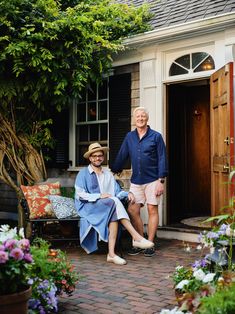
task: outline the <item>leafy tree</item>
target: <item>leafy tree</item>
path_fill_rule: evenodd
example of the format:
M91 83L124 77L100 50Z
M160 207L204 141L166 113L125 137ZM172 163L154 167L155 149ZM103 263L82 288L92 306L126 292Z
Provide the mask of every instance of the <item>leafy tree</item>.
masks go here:
M82 90L91 81L100 81L103 73L107 72L112 63L112 55L123 49L121 42L123 38L149 29L147 22L150 17L147 5L135 7L109 0L68 0L60 2L56 0L0 0L0 124L0 179L13 188L20 198L19 184L31 184L46 179L46 173L41 150L42 146L51 144L51 137L48 124L52 123L49 113L56 110L61 111L65 106L69 106L74 99L78 99Z

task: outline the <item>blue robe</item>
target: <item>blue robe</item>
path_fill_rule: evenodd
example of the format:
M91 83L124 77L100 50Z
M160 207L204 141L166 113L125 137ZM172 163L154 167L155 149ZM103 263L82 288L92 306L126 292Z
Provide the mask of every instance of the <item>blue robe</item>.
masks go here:
M98 240L108 242L109 229L108 228L110 221L118 220L116 212L116 206L114 200L110 198L98 199L93 202L89 202L83 199L75 197L75 205L77 210L80 217L80 244L83 249L88 253L98 250ZM87 193L96 193L100 194L100 189L96 174L94 172L90 173L87 166L79 172L76 178L75 184L75 188L78 187L83 189ZM122 191L122 190L118 183L114 179L115 183L115 196ZM124 216L118 219L126 218L126 211Z

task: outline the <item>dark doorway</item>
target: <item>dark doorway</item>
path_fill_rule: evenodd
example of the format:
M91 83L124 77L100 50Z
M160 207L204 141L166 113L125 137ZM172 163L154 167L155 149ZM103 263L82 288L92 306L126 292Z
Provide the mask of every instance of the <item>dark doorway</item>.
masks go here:
M210 167L210 88L208 80L204 80L177 84L172 84L167 86L167 98L168 102L167 111L168 148L169 164L168 191L168 196L167 200L168 206L168 219L167 224L173 224L180 223L182 219L203 216L210 216L211 208L210 196L211 190Z

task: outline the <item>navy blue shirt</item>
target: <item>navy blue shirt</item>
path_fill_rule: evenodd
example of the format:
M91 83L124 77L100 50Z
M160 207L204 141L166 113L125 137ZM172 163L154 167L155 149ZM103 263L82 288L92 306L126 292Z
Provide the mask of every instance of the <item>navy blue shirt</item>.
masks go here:
M128 132L122 144L114 163L111 167L111 170L115 173L121 172L128 157L130 157L131 162L132 166L132 173L131 182L135 184L144 184L152 182L159 178L163 178L167 176L168 172L167 160L166 153L166 148L162 136L159 132L155 131L148 127L146 134L140 139L136 128L134 131Z

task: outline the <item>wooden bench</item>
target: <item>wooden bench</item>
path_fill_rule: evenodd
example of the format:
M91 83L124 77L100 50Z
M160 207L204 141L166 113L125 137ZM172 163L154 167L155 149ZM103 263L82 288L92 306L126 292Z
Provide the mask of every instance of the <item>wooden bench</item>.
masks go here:
M30 213L27 201L24 197L21 200L21 205L24 211L25 215L25 220L27 224L30 224L31 228L31 234L30 238L31 240L35 238L36 237L40 237L47 240L52 241L79 241L79 225L80 217L72 218L67 218L59 219L55 217L47 218L36 218L34 219L30 218ZM51 234L47 234L47 228L53 225L57 224L60 228L62 226L60 234L56 235ZM63 226L70 226L74 227L75 231L75 233L74 231L70 237L68 233L67 236L65 231L63 235Z

